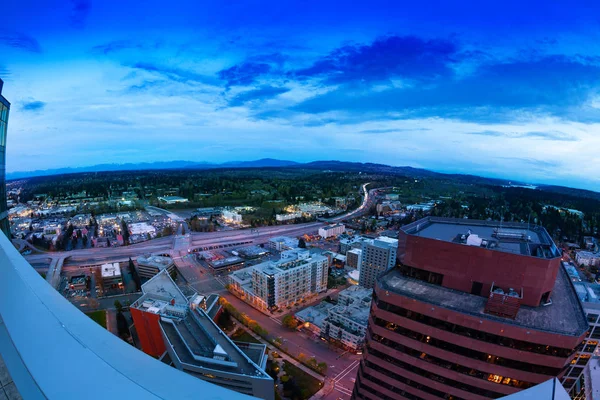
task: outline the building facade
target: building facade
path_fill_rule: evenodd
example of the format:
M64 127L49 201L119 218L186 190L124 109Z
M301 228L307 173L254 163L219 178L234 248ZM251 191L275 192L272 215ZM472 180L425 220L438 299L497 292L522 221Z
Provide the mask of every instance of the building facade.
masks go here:
M395 266L396 262L396 256L398 244L398 240L391 238L382 236L372 241L367 241L363 242L361 257L361 262L359 280L359 285L366 288L373 288L378 277Z
M600 253L595 253L588 251L578 251L575 255L575 259L578 265L593 266L598 266L600 263Z
M345 232L345 226L342 224L333 224L335 225L330 225L320 228L319 227L318 233L320 237L327 239L327 238L339 236Z
M398 267L377 278L364 349L352 399L482 399L498 398L518 392L557 377L565 384L570 385L568 373L586 336L589 325L572 283L560 262L561 253L543 227L504 223L502 228L493 222L428 217L405 226L400 230L398 250Z
M0 78L0 230L9 238L11 238L10 228L8 218L6 198L5 159L6 161L6 144L10 103L2 95L3 82Z
M266 366L266 345L240 342L234 342L217 326L212 317L214 309L220 307L217 301L209 301L203 296L193 293L187 296L176 285L165 269L142 286L143 295L130 308L135 327L144 352L158 358L168 358L174 367L198 378L237 392L269 400L274 400L274 381L264 370Z
M346 252L346 265L349 267L356 269L360 269L361 264L362 260L362 249L351 249Z
M282 252L281 259L275 262L270 261L239 270L229 275L229 287L232 292L261 311L265 311L289 307L305 299L327 290L328 270L328 259L324 256L312 253L308 250L300 249L295 249Z
M149 279L153 277L163 270L167 270L168 274L172 274L176 268L173 259L170 257L159 256L153 255L148 255L144 256L140 256L136 259L137 263L137 270L140 277L143 278Z

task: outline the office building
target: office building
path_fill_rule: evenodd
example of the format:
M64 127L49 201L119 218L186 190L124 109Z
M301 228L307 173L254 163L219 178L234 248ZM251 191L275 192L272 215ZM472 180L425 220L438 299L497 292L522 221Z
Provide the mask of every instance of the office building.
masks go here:
M362 259L362 249L351 249L345 253L346 255L346 266L356 269L359 269L361 265Z
M369 242L373 240L363 236L350 236L342 235L345 237L341 237L339 241L340 243L340 253L346 255L347 252L352 249L362 249L363 242Z
M222 211L222 217L225 222L238 224L242 223L242 215L234 210L230 210L226 209Z
M101 275L102 283L104 288L115 287L122 285L122 278L121 269L119 263L107 263L100 267L101 271Z
M153 277L163 270L167 270L167 273L172 274L176 268L173 259L169 257L153 255L147 255L143 256L140 256L136 259L137 263L137 269L139 277L149 279Z
M215 295L208 296L216 298L211 300L194 292L186 296L173 281L165 269L142 286L143 295L130 308L138 336L144 352L162 359L168 358L175 368L201 379L237 392L269 400L274 399L274 381L264 370L267 360L266 345L237 342L233 342L216 324L211 316L214 309L219 306Z
M398 243L397 239L382 236L371 241L364 241L362 245L361 262L360 266L359 285L368 288L373 288L378 277L395 266Z
M321 228L319 228L318 232L319 236L326 239L331 237L335 237L344 233L345 232L345 228L344 224L338 224L329 225Z
M304 249L295 249L282 252L280 260L266 262L250 267L239 270L229 275L229 287L230 291L256 308L262 311L267 311L289 307L301 301L327 290L328 270L328 262L327 258Z
M0 230L9 238L11 238L10 228L8 218L6 198L5 162L6 158L6 144L10 104L7 99L2 96L3 81L0 78Z
M362 359L353 394L354 399L408 398L413 399L475 399L500 398L532 387L555 377L568 385L572 384L568 376L589 328L588 322L571 281L561 264L561 253L544 228L525 224L482 221L428 217L402 227L398 239L398 267L377 278Z

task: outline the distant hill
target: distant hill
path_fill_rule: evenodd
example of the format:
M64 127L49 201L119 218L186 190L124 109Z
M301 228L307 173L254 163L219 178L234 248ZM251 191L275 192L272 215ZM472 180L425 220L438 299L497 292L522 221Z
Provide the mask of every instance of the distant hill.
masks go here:
M41 176L47 176L68 174L92 172L99 172L122 171L175 169L186 169L184 168L197 169L230 168L253 168L276 167L285 167L297 165L297 162L266 158L253 161L234 161L222 163L212 163L204 162L184 161L180 160L176 161L143 163L109 164L100 164L91 166L72 168L63 168L43 170L10 172L6 174L6 179L10 180Z

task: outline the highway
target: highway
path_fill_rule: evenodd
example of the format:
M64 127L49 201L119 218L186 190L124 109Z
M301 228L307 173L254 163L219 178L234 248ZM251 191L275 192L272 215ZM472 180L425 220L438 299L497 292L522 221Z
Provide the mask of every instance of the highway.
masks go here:
M122 247L94 248L73 250L68 252L54 252L31 254L24 257L39 270L43 270L44 265L55 264L57 259L65 259L64 266L81 265L91 265L109 262L125 261L131 258L150 253L167 253L176 256L183 256L188 250L208 248L218 246L234 245L238 243L251 244L261 244L276 236L297 236L316 233L320 227L325 226L327 222L310 222L310 223L270 226L253 229L246 229L212 232L196 232L159 238L144 242ZM329 220L329 222L338 222L348 218L353 218L367 211L373 203L374 193L377 189L366 190L367 183L362 186L363 202L357 209Z

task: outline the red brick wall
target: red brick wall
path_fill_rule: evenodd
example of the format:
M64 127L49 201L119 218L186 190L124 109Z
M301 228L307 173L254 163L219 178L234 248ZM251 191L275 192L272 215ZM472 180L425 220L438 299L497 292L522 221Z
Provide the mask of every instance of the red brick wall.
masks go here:
M544 259L503 252L409 235L401 231L399 237L398 257L400 262L408 266L442 274L444 275L442 286L470 293L473 281L483 283L482 295L489 293L492 283L505 289L512 288L519 290L523 287L523 296L522 305L539 306L542 295L546 292L552 292L560 264L560 258Z

